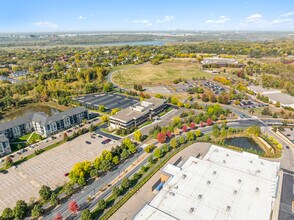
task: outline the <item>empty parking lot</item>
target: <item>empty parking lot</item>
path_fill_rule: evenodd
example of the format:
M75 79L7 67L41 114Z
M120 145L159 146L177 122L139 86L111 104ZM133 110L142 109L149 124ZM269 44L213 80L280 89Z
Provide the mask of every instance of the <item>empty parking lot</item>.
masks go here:
M97 94L94 94L82 96L74 98L73 99L81 104L81 105L95 109L97 109L102 105L106 107L108 111L109 110L116 108L120 108L121 109L126 108L135 104L139 102L139 100L135 98L113 93L101 93Z
M104 149L110 149L118 143L112 141L112 142L102 146L101 141L105 139L96 137L95 139L91 138L91 134L88 133L73 140L33 158L28 161L23 163L16 168L10 168L8 174L0 174L0 213L7 207L14 207L16 201L21 199L28 202L31 197L38 198L38 194L39 188L43 185L47 185L53 188L61 185L69 179L63 175L68 172L69 172L75 163L86 160L93 161ZM85 141L90 141L92 144L86 144Z

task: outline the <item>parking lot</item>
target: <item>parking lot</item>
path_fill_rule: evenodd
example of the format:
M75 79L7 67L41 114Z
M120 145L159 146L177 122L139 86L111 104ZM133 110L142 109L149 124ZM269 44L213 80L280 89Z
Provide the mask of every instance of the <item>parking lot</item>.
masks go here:
M294 214L292 211L292 201L294 198L294 177L293 173L289 173L285 172L284 171L283 176L282 188L280 205L279 216L279 220L289 220L294 218Z
M93 109L97 109L102 105L106 107L108 111L110 111L115 108L119 108L121 109L126 108L135 104L139 102L139 100L135 98L113 93L100 93L98 94L94 94L82 96L74 98L73 99L81 104L86 107L89 107Z
M261 103L250 100L244 100L240 102L240 106L244 109L249 108L259 108L264 107L269 105L267 104Z
M207 81L203 83L203 86L214 92L214 94L218 95L224 92L228 92L227 91L223 86L218 85L218 84Z
M53 188L64 184L68 179L64 174L69 172L75 163L86 160L93 161L104 149L110 149L117 144L116 141L111 140L108 144L100 144L104 140L108 138L104 137L100 138L98 136L88 133L68 142L67 142L51 150L37 156L22 164L15 168L10 168L6 174L0 174L0 213L7 207L14 207L16 201L21 199L27 201L33 197L38 198L38 194L39 188L43 185L47 185ZM87 145L86 141L90 142ZM90 136L96 137L94 139Z

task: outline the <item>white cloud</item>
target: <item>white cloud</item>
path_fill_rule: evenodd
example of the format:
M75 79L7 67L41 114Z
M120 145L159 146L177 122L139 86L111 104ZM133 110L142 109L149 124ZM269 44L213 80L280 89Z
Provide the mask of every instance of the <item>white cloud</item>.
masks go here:
M59 27L59 25L51 22L45 21L41 21L33 23L35 26L49 29L55 29Z
M294 24L294 19L286 18L277 18L273 20L270 20L263 18L264 17L260 14L253 14L249 16L244 20L239 23L239 27L243 28L247 28L254 29L259 28L268 29L273 28L274 25L276 27L274 28L279 28L292 27Z
M220 16L219 19L215 20L211 20L210 18L210 20L206 20L206 23L215 24L222 24L226 23L226 22L231 20L231 19L225 16Z
M84 19L87 17L82 16L78 16L77 19L81 19L79 20Z
M272 24L292 24L293 23L293 19L276 19L270 22Z
M151 26L152 24L153 23L146 19L137 19L139 20L134 20L131 22L139 24L144 24L148 26Z
M288 12L280 15L283 17L286 17L294 15L294 12Z
M161 20L156 20L157 23L162 23L171 21L175 19L175 17L173 16L168 15L166 16Z
M263 16L260 14L253 14L249 16L246 18L246 23L259 23L263 21L264 21Z

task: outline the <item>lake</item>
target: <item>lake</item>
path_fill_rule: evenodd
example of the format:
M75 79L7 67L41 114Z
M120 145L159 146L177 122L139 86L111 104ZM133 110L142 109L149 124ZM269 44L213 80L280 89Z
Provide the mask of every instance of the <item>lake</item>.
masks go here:
M43 105L35 105L29 107L21 108L18 110L10 114L6 114L8 115L3 118L3 116L0 116L0 121L1 123L20 117L37 112L44 112L49 115L52 115L58 112L60 112L61 111L57 109L49 106Z
M230 145L241 148L246 150L250 150L251 149L258 152L262 153L264 152L262 148L251 138L243 137L237 137L235 138L230 138L225 140L225 144Z

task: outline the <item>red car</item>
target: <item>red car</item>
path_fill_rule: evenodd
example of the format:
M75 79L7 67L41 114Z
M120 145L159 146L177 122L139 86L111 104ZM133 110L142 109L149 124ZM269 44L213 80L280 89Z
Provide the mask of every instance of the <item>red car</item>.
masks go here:
M70 173L65 173L64 175L66 178L69 174Z

